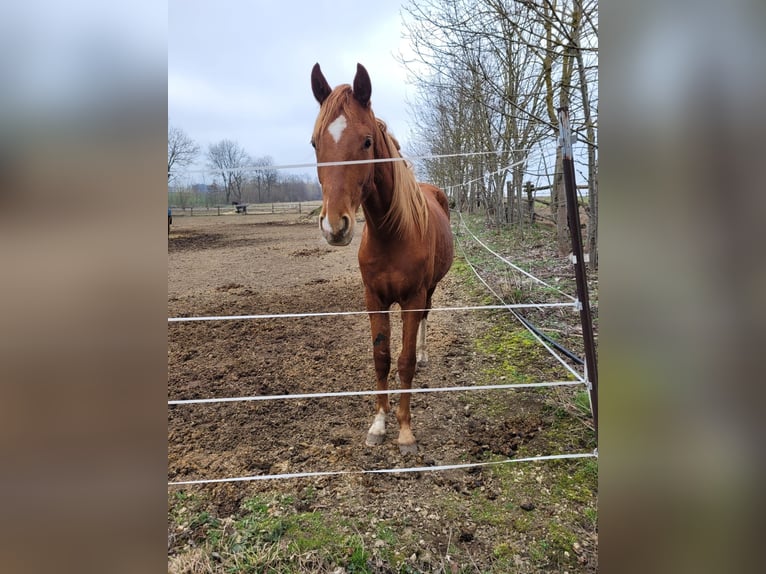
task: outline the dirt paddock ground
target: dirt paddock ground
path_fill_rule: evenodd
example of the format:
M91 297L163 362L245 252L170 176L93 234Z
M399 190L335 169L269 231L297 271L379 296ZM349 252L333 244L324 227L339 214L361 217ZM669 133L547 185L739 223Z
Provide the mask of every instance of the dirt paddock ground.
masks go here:
M410 564L411 571L434 571L449 564L476 565L464 571L502 571L509 563L521 572L560 567L578 572L595 572L595 524L584 520L556 555L542 559L533 554L537 539L546 539L552 518L595 505L595 493L580 493L581 497L548 503L535 499L535 492L546 488L546 474L557 467L567 476L579 471L578 463L565 461L556 466L509 464L501 471L487 467L436 472L370 474L228 483L169 489L169 507L176 505L179 490L201 497L208 513L222 519L242 513L241 504L250 497L290 495L295 512L330 512L350 520L370 549L370 571L397 571L391 564ZM385 444L367 448L363 442L373 415L374 396L168 406L168 481L336 470L340 471L457 464L511 457L518 453L547 454L552 440L545 433L557 420L548 396L520 391L499 396L488 391L477 393L429 393L412 395L413 430L420 446L417 455L404 457L395 443L398 430L394 412L398 396L393 394ZM315 222L295 215L175 217L168 239L168 316L268 314L364 310L363 291L356 260L361 228L350 246L336 249L325 244ZM183 399L366 390L375 388L367 315L350 316L178 323L168 324L168 399ZM490 383L479 376L491 360L477 351L475 340L494 327L488 313L434 313L429 319L429 366L416 373L414 385L435 387ZM434 307L476 304L463 280L451 272L434 292ZM169 524L169 557L187 552L195 539L194 530ZM379 534L371 524L387 524L398 536L388 564L382 557ZM568 440L571 452L593 447L588 431L578 431ZM392 382L399 348L399 318L392 316ZM546 377L554 367L543 367Z

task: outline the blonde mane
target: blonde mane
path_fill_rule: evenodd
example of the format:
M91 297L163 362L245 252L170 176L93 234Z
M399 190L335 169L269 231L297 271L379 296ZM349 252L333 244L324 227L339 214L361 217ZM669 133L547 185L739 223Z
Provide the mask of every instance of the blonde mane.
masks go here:
M406 161L391 162L393 177L393 191L391 204L389 210L385 216L383 223L390 226L393 231L403 235L419 234L421 238L425 236L428 223L428 208L425 197L421 188L415 177L411 164ZM376 117L376 123L383 138L383 142L387 157L397 158L401 157L399 143L387 130L386 123Z

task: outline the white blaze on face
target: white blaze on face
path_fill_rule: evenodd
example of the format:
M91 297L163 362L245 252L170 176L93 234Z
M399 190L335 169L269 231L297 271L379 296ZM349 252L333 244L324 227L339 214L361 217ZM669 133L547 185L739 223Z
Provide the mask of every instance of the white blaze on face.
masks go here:
M344 115L340 115L328 126L328 130L331 135L337 144L340 140L341 136L343 132L347 126L347 121Z

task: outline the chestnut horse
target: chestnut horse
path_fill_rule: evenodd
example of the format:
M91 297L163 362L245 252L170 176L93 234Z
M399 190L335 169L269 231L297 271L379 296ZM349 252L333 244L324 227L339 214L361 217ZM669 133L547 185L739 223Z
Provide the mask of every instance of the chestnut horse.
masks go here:
M319 226L329 245L346 246L353 238L357 210L361 204L365 220L358 256L371 328L373 355L378 390L387 390L390 367L390 316L385 312L396 302L402 310L402 350L397 363L400 389L410 389L416 367L427 364L426 339L427 316L434 290L453 262L453 243L447 198L443 191L431 185L418 183L410 166L401 160L389 162L364 162L373 159L401 158L398 143L387 130L385 123L376 118L370 105L371 87L369 74L359 63L352 87L345 83L332 90L317 63L310 74L313 93L320 106L311 142L315 149L318 163L354 161L359 163L317 167L323 197ZM417 453L417 444L411 429L410 393L403 392L400 398L396 415L399 425L398 443L402 453ZM378 394L376 400L376 412L366 440L368 446L384 443L386 414L390 410L388 394Z

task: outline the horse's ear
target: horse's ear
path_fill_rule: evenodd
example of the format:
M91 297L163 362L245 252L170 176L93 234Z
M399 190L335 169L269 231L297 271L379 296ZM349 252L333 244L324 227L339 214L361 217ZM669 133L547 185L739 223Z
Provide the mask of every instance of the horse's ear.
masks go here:
M371 93L371 83L367 70L358 62L356 75L354 79L353 88L354 97L363 107L367 107L369 104Z
M318 102L321 105L330 94L332 90L322 72L318 63L316 63L312 70L311 76L312 90L315 97Z

